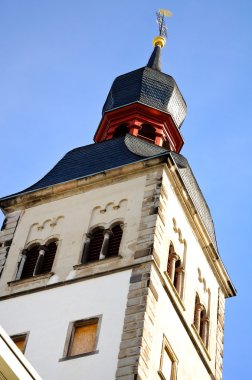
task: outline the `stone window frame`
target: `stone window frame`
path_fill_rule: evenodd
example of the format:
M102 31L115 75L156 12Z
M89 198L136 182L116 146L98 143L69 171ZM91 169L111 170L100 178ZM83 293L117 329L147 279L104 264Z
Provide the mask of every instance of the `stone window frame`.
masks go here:
M19 339L24 338L23 340L24 342L24 347L23 351L19 350L22 352L23 355L25 352L26 348L30 332L28 331L25 332L16 334L9 336L16 345L16 341L21 340Z
M111 236L112 230L115 226L120 225L122 231L122 235L118 251L117 257L121 257L120 253L123 237L125 225L124 221L120 219L115 221L110 224L108 228L105 228L104 225L100 224L95 225L90 228L88 233L86 233L80 259L80 265L88 265L94 262L96 262L112 257L112 256L107 257L105 252L108 248L109 238ZM98 228L103 229L104 237L100 253L99 259L92 261L88 261L88 256L90 243L92 236L92 232L97 230Z
M170 241L168 254L167 265L167 271L166 269L167 276L174 289L175 289L177 294L181 300L183 300L184 290L185 273L185 269L182 261L180 257L175 251L172 241ZM180 276L179 289L177 285L176 287L175 280L175 275ZM179 267L176 267L176 265L179 261L180 263ZM169 262L172 261L172 263Z
M194 312L193 321L193 327L201 341L205 349L208 350L209 346L209 341L210 325L208 311L204 304L201 301L198 293L196 291L195 300Z
M163 339L161 352L160 363L159 367L158 374L162 380L175 380L177 379L178 359L168 340L165 335L163 335ZM167 379L164 375L162 371L164 354L165 350L171 360L172 364L171 373L170 379Z
M63 353L63 357L59 359L60 363L62 361L70 360L83 357L92 355L100 353L98 349L97 349L99 338L101 328L102 320L103 315L101 313L100 315L96 315L91 317L73 321L70 322L68 326ZM70 356L69 353L74 335L75 329L75 327L88 325L96 321L97 321L97 327L95 340L94 347L94 351L79 354Z

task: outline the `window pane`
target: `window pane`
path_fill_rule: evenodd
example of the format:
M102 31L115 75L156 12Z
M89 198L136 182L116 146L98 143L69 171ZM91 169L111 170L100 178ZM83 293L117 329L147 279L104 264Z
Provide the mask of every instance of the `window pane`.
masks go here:
M172 367L172 363L173 365L171 358L169 356L167 351L165 349L163 353L162 371L163 374L166 380L170 380L171 379Z
M95 341L97 329L97 322L94 322L96 323L80 326L76 326L74 329L74 333L70 349L68 355L71 356L90 352L94 351L95 345Z

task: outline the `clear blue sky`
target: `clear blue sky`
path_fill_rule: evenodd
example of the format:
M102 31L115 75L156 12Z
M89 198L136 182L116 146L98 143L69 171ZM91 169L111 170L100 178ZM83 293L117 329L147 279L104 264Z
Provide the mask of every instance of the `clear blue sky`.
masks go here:
M0 0L0 127L1 133L0 166L1 174L0 197L23 189L37 181L70 149L90 143L101 117L101 109L113 80L117 75L145 65L152 50L151 40L157 33L155 11L160 8L169 8L175 15L168 21L169 35L167 46L163 51L163 70L175 77L188 105L188 115L182 127L185 143L182 153L187 157L211 209L215 224L220 253L238 292L238 297L228 300L226 306L224 380L252 379L251 343L252 337L251 324L252 300L249 281L251 277L251 182L251 134L252 114L251 99L252 45L251 41L252 29L251 23L252 1L214 0L210 1L194 0L173 0L160 2L155 0L114 0L89 2L81 0Z

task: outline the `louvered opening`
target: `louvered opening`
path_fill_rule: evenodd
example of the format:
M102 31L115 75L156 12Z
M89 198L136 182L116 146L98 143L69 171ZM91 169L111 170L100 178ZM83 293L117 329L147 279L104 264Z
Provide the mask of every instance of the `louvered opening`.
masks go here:
M153 143L154 141L155 143L156 133L155 128L149 125L145 124L143 124L138 134L138 136L143 138L148 141Z
M57 248L57 246L56 242L51 242L47 247L44 257L43 263L39 274L44 274L50 272L52 268L56 252Z
M119 252L120 242L121 244L122 234L123 232L121 227L119 226L121 225L117 225L112 228L112 235L110 236L107 254L106 257L117 256Z
M98 260L99 260L99 258L103 242L104 238L104 229L100 228L97 228L92 234L87 260L87 262Z
M35 245L37 246L34 246L28 251L27 256L23 269L21 276L21 279L28 278L33 276L33 272L39 255L39 245Z
M128 132L128 130L127 125L121 125L119 126L118 126L114 133L114 138L119 137L125 136Z

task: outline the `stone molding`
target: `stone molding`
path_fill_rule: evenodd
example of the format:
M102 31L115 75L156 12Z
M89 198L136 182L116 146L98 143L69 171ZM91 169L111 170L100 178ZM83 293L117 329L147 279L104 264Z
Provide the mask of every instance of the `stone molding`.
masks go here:
M218 301L217 322L216 344L216 355L215 370L215 374L216 380L222 380L223 355L224 332L224 327L225 305L225 298L223 292L219 288Z
M8 254L14 235L19 219L21 212L22 211L16 211L6 215L6 220L4 228L0 233L0 279Z
M156 305L158 301L158 294L152 280L152 263L148 262L132 269L130 282L122 336L118 358L118 364L116 374L116 380L145 380L149 379L149 367L154 328Z

